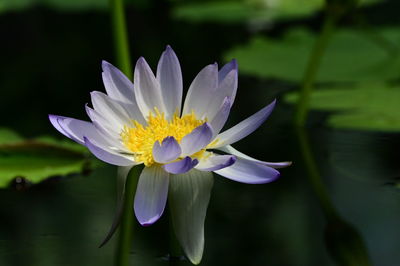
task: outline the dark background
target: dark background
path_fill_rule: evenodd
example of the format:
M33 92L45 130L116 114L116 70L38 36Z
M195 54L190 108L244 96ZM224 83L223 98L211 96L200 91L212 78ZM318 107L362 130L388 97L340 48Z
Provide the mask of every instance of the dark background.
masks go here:
M297 89L300 85L287 80L240 75L238 94L228 125L237 123L277 98L277 107L265 125L235 146L243 152L266 161L294 161L293 167L281 170L282 177L274 183L256 186L234 183L217 175L205 226L206 245L202 265L283 265L308 266L335 265L325 246L324 232L327 221L309 184L301 152L292 125L293 106L282 101L283 94ZM50 135L58 139L64 138L48 123L47 114L52 113L87 120L84 109L84 104L90 101L89 92L95 90L104 91L101 79L101 59L115 63L109 13L106 5L90 3L84 6L62 5L62 1L32 1L7 8L6 0L0 15L0 127L10 128L27 138ZM102 249L97 248L112 221L115 207L115 167L104 165L84 175L76 174L50 180L18 191L13 185L0 191L0 265L113 265L116 236ZM344 220L352 224L363 238L373 266L393 266L399 263L398 257L400 208L398 152L400 145L399 134L395 132L334 129L324 125L328 114L324 112L311 112L308 134L314 156L333 203ZM183 4L179 1L128 1L126 12L132 62L143 55L154 70L165 45L170 44L178 56L181 64L186 88L201 68L216 61L221 65L226 61L225 54L227 50L246 43L255 33L244 20L227 23L212 21L197 22L177 18L172 15L176 7ZM132 265L168 265L168 220L165 216L150 228L136 228L131 261ZM323 13L317 10L308 16L278 20L256 32L279 40L289 28L301 25L314 32L318 30L322 22ZM362 8L363 13L373 27L398 26L398 1L382 1L375 5ZM342 21L340 27L352 27L354 21L351 16Z

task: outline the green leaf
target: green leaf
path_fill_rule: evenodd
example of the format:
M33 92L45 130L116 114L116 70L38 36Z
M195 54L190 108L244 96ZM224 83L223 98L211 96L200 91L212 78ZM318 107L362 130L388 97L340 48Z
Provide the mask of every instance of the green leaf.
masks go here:
M9 144L22 141L23 139L20 135L13 131L9 129L5 128L0 128L0 145L3 144Z
M22 177L34 184L38 183L50 177L55 176L65 175L73 173L79 173L86 169L90 163L86 155L85 149L81 147L77 144L57 141L48 137L35 140L24 140L16 133L8 129L0 129L0 188L7 187L14 178L18 177Z
M400 106L399 102L400 96L400 85L393 86L383 83L376 84L358 85L354 87L337 87L315 90L312 94L310 104L311 108L315 110L326 111L332 111L333 113L328 119L328 124L333 127L338 128L364 130L391 131L400 131ZM296 103L298 98L298 93L288 93L284 99L290 103Z
M386 28L376 33L346 29L335 32L328 46L317 75L317 82L338 82L361 81L378 81L394 79L400 76L400 57L398 56L400 39L400 28ZM258 36L252 39L248 44L234 48L225 55L226 61L234 57L238 60L241 73L266 78L274 78L299 83L302 79L311 50L315 42L315 35L304 29L296 29L289 32L280 40Z
M201 1L196 3L177 5L173 11L173 15L175 18L193 22L241 23L246 22L266 22L278 19L291 19L305 17L310 15L322 9L324 5L325 0L257 0L245 1L215 1L205 2ZM369 4L380 1L378 0L362 0L360 4Z

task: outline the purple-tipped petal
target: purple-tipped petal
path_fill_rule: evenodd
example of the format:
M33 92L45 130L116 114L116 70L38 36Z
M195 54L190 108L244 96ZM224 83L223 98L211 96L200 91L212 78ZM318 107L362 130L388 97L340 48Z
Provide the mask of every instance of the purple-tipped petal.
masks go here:
M133 84L121 71L111 64L103 60L102 63L102 67L103 71L102 76L104 85L107 93L112 99L127 103L131 103L135 99L134 94L134 88Z
M111 64L103 60L102 65L103 71L102 76L104 85L107 93L110 98L118 102L124 107L131 118L140 122L141 123L145 123L145 120L137 104L136 98L134 92L134 86L132 82L118 69Z
M236 157L232 155L215 155L209 157L204 160L200 160L199 164L195 168L202 171L214 171L219 170L232 165L236 162Z
M204 245L204 225L208 203L209 203L213 182L213 175L209 172L202 172L195 169L185 174L179 175L173 175L170 180L169 203L171 214L172 224L177 238L188 259L194 264L199 264L202 257Z
M236 59L232 59L231 61L226 64L219 70L218 77L219 83L220 83L224 80L228 73L229 73L233 70L235 70L237 73L238 67L237 61Z
M190 133L189 134L182 138L180 145L181 145L182 152L182 156L188 156L193 154L204 148L209 144L211 140L213 135L213 131L211 127L207 122L196 128Z
M193 159L193 160L188 156L179 161L163 165L164 170L172 174L181 174L185 173L189 171L193 168L198 164L198 160L197 159Z
M170 136L164 139L161 144L157 141L154 144L152 152L153 152L153 157L156 162L161 163L167 163L175 160L179 157L181 153L181 149L179 144L175 139L174 137Z
M50 114L48 116L51 123L57 130L65 136L69 138L70 138L69 134L60 126L59 121L59 120L63 120L68 118L67 117L54 115Z
M152 165L154 166L144 168L139 178L136 192L134 202L134 208L135 214L138 220L141 225L146 226L150 225L157 221L161 216L164 210L168 194L169 174L162 169L161 167Z
M214 117L210 124L213 130L213 138L219 133L225 124L229 116L231 106L231 102L229 97L225 97L224 101L220 107L218 112L217 113Z
M93 91L91 94L91 100L95 111L99 113L105 119L114 127L118 129L115 130L122 130L123 127L131 122L131 118L126 110L122 105L105 94L101 92L97 91Z
M237 70L232 70L219 85L211 97L205 102L207 110L205 116L207 117L208 121L212 121L219 111L221 106L227 96L230 100L230 107L232 106L236 93L238 81L237 78Z
M113 151L109 150L106 150L105 148L95 144L91 142L88 138L84 137L84 145L99 159L110 164L116 165L119 166L128 166L136 164L133 160L133 158L131 159L124 156L118 154Z
M113 127L113 123L110 123L110 121L106 119L102 116L96 111L88 106L86 103L85 108L86 112L89 117L92 121L92 122L96 127L98 129L108 136L111 137L119 136L121 132L120 128Z
M182 90L182 74L180 64L178 59L176 55L170 46L167 46L165 51L163 52L158 64L157 71L157 79L161 87L161 91L164 102L167 112L167 118L170 118L177 110L179 115L181 110Z
M207 104L213 96L214 93L218 85L218 68L217 64L211 64L202 69L195 78L190 86L184 103L183 114L190 114L193 110L199 120L204 118L208 108Z
M230 145L226 145L228 146L219 147L218 150L220 150L248 160L252 161L271 167L277 169L287 167L291 165L293 163L289 161L281 162L269 162L258 160L247 155L237 150Z
M271 113L275 105L276 101L274 100L273 102L256 113L241 122L233 127L219 134L216 138L219 140L213 148L217 148L219 147L228 145L236 142L250 134L258 128L268 117Z
M154 108L156 108L161 112L166 113L166 109L162 97L161 88L159 83L156 79L151 69L143 57L140 57L137 62L134 73L134 90L137 102L138 105L144 117L146 118L149 116L150 112L154 112Z
M238 72L237 68L233 69L229 72L227 74L222 81L221 79L217 91L218 95L222 98L226 96L228 96L231 100L231 106L232 106L236 96L238 85Z
M280 174L278 171L273 168L258 163L253 161L247 160L237 157L236 162L232 165L228 167L215 171L214 172L222 176L235 181L243 183L252 184L260 184L272 182L278 178Z
M92 123L72 118L64 117L62 116L50 115L49 118L51 122L59 132L63 134L67 137L75 141L80 144L84 145L84 136L97 142L102 143L109 143L98 131Z

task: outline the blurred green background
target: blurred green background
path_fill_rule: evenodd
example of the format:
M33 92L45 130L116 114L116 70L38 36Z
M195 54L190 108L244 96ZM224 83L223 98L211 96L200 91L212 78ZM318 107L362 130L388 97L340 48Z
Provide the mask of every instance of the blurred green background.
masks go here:
M341 236L321 208L304 161L304 151L299 148L298 137L292 123L295 105L310 55L326 15L323 0L240 0L206 1L160 0L126 0L126 13L132 63L140 56L144 56L154 70L160 55L167 44L172 46L180 60L186 90L201 67L217 61L220 65L235 57L239 65L239 86L238 93L227 127L235 124L277 98L277 107L264 126L235 146L245 153L266 161L293 160L294 166L282 170L282 177L274 183L257 186L241 184L216 176L205 228L206 245L202 265L278 265L283 266L360 265L339 263L337 251L341 246L353 254L352 233ZM0 0L0 188L0 265L113 265L116 236L103 248L97 249L112 222L116 200L116 168L95 160L82 148L65 139L49 123L47 115L51 113L88 120L83 106L90 101L89 92L95 90L104 91L101 78L101 59L115 64L108 0ZM319 67L310 103L312 109L307 124L308 147L331 200L343 220L352 225L362 238L372 266L393 266L399 264L398 249L400 242L400 166L398 162L400 145L400 16L400 2L395 0L362 0L357 7L346 8L350 1L330 0L330 6L347 9L334 29ZM166 214L154 227L136 228L131 256L131 265L191 265L186 260L168 262L168 218ZM340 242L332 240L331 234L340 236Z

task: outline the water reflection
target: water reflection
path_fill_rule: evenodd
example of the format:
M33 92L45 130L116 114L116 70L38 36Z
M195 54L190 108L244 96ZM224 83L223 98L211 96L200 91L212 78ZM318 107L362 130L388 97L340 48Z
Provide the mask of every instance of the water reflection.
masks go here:
M328 251L337 265L350 266L363 265L367 266L370 265L368 253L363 240L356 228L344 220L337 211L331 200L326 187L323 182L313 155L305 127L297 127L296 132L302 156L304 159L304 164L306 171L305 175L306 175L309 181L310 185L318 200L324 213L326 219L325 234L325 242Z
M379 163L384 158L390 162L394 158L393 151L396 142L387 140L394 138L379 134L364 134L316 129L308 133L312 141L313 155L330 196L330 202L347 222L337 224L335 219L328 225L314 194L310 190L310 186L305 180L303 157L294 144L298 139L282 132L291 132L288 128L272 124L258 132L259 136L272 136L265 139L262 146L255 143L242 143L241 150L252 149L257 157L267 158L272 151L276 151L275 158L289 158L296 162L292 168L284 170L279 180L266 186L256 186L237 184L216 176L215 183L205 225L206 242L203 265L301 265L307 266L334 265L324 246L324 231L333 232L328 237L330 243L343 243L342 237L335 241L331 238L343 235L347 238L353 229L346 226L352 223L365 240L373 265L393 266L397 260L397 246L400 233L397 222L400 218L399 193L384 185L398 170L394 164L391 168ZM32 187L26 191L0 190L0 265L22 266L73 265L113 265L115 260L114 254L118 238L114 237L105 247L97 249L115 215L116 197L115 167L105 166L86 176L74 176ZM191 265L185 260L165 260L166 255L171 254L168 219L167 215L150 228L136 227L129 260L138 265ZM380 146L375 153L369 152L368 160L365 150ZM362 179L366 173L361 158L372 176ZM347 158L346 164L336 158ZM351 176L341 175L345 169ZM381 170L382 176L376 176Z

